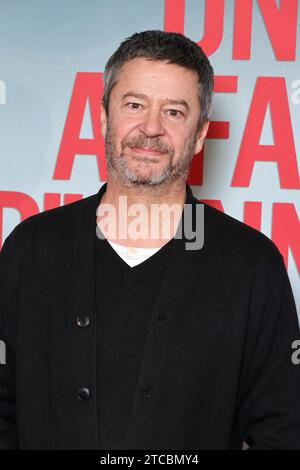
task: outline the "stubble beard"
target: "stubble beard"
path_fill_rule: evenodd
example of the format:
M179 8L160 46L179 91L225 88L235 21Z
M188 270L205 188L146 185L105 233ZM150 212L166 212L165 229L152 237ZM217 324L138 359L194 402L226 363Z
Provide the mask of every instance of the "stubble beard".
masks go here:
M185 183L188 178L190 167L194 154L196 136L192 139L188 140L183 151L180 159L174 163L174 149L164 144L157 138L148 138L142 135L134 138L124 138L121 143L121 153L117 153L116 138L110 125L108 123L105 139L107 169L110 175L117 180L121 180L124 185L131 186L160 186L164 184L168 184L174 181ZM156 161L160 158L164 159L168 158L169 164L160 171L155 171L155 168L149 171L146 175L142 175L137 171L130 169L127 163L127 158L124 154L125 149L130 152L130 147L146 147L168 153L155 158L147 157L139 157L139 161Z

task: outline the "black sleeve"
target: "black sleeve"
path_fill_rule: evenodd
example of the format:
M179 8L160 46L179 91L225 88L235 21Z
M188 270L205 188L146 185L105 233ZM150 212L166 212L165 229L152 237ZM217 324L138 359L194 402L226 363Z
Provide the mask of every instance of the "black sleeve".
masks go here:
M299 339L299 326L296 308L291 286L282 255L278 252L276 263L272 265L273 276L269 266L267 270L261 269L253 288L250 315L255 315L260 308L261 312L250 365L246 378L238 417L241 437L249 446L248 450L274 450L278 449L286 450L295 449L300 450L300 365L291 359L294 354L293 343ZM266 284L266 277L273 280ZM266 285L270 286L266 292Z
M16 299L15 283L16 267L12 250L10 246L10 240L6 239L0 253L0 339L2 342L2 352L5 351L4 362L0 364L0 450L4 450L17 449L18 445L17 440L16 409L15 365L15 312L14 308ZM3 349L4 344L5 350Z

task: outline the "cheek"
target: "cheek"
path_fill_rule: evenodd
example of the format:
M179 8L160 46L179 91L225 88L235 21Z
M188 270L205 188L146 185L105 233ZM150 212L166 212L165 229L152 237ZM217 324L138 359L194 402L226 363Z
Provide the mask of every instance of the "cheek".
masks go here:
M119 144L123 141L122 140L130 136L135 134L136 126L135 124L129 122L129 120L122 120L118 119L114 124L112 121L112 127L115 137Z
M137 124L136 120L131 119L123 114L119 112L112 112L110 116L110 121L111 125L114 129L114 130L120 134L125 135L138 125Z
M187 136L180 133L178 133L172 137L172 143L175 151L175 155L178 156L180 156L184 151L187 145L189 140Z

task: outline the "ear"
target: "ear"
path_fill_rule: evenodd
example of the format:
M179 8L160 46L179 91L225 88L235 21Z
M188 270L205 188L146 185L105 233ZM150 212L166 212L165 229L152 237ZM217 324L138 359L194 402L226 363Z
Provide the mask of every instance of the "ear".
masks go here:
M210 121L205 121L202 127L198 132L197 134L197 138L195 146L195 150L194 153L197 154L200 152L203 146L206 135L208 131Z
M107 128L107 117L103 102L101 100L101 132L104 139L105 139L106 132Z

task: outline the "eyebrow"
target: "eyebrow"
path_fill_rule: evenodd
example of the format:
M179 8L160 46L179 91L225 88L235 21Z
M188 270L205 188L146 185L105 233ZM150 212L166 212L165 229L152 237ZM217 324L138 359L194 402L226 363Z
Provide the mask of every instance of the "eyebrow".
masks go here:
M123 95L122 99L124 99L130 97L134 97L138 99L142 99L148 101L148 99L147 95L141 93L137 93L133 92L130 91ZM188 104L185 100L178 100L170 99L166 99L164 102L165 104L180 105L184 106L189 112L190 108Z

